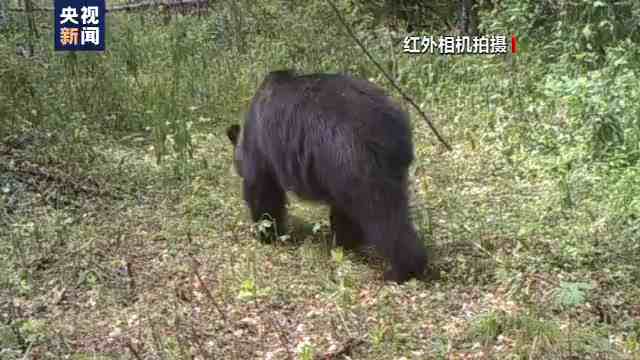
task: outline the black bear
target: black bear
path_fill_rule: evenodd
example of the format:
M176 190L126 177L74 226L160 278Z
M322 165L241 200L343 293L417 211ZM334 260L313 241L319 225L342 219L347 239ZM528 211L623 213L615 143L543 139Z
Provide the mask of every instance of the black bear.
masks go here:
M385 279L401 283L413 277L421 278L426 265L426 252L409 217L408 200L408 169L415 156L408 114L390 99L382 89L367 81L340 74L317 74L299 75L290 70L270 72L259 87L252 101L242 130L238 124L227 128L227 135L235 147L235 164L238 174L242 177L244 198L250 210L254 222L267 215L275 220L276 229L284 229L286 214L286 191L291 191L303 199L324 202L330 206L330 221L337 245L349 249L357 248L362 242L376 248L391 264L391 269L385 272Z

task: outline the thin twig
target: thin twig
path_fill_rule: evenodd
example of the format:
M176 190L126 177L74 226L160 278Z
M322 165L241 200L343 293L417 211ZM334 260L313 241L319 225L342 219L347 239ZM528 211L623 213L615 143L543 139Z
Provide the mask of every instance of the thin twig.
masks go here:
M290 360L296 359L295 358L291 350L291 345L286 332L281 325L278 320L271 317L272 316L267 316L267 319L272 328L276 333L277 337L281 344L285 349L287 353L287 359Z
M402 96L405 101L409 102L424 119L433 133L434 133L438 140L450 151L452 150L451 146L445 141L426 114L422 110L399 86L375 59L361 42L347 23L336 6L333 1L329 0L327 1L332 8L339 20L348 32L349 34L367 56L372 63L380 70L385 77Z
M132 341L127 341L126 344L127 347L135 358L138 360L142 360L142 359L138 352L133 346L131 342Z
M225 324L229 324L228 323L226 315L213 295L202 279L197 269L198 262L192 255L192 269L200 285L205 292L210 301L225 323Z

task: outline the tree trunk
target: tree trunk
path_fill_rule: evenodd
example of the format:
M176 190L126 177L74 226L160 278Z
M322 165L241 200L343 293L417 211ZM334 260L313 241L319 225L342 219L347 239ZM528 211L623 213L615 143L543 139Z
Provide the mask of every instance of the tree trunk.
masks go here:
M6 8L5 1L0 1L0 30L1 32L8 21L6 10Z
M32 1L34 0L25 0L25 10L27 17L28 21L29 35L28 46L29 52L29 56L32 56L34 53L34 44L37 40L38 36L38 31L33 10L34 7Z
M459 7L458 30L460 34L467 35L477 35L477 18L474 7L474 0L459 0Z

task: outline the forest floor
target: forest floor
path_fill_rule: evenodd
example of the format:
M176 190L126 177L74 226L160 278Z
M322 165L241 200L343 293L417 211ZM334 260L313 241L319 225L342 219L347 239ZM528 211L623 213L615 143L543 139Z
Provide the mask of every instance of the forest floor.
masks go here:
M423 159L416 168L414 218L431 251L433 267L440 272L439 280L411 281L401 286L382 282L382 263L374 258L364 259L331 248L326 208L290 199L291 238L271 245L256 242L241 196L239 179L233 171L231 147L221 127L194 133L194 159L187 163L169 158L157 165L149 133L131 134L118 139L79 131L73 140L52 133L9 138L0 145L0 195L4 208L0 233L3 286L0 292L0 358L141 359L431 359L529 358L534 359L640 359L639 287L616 283L616 277L603 270L555 271L541 264L554 257L553 239L543 239L534 248L515 240L499 227L502 220L514 216L514 209L536 201L537 191L545 182L518 182L506 166L481 149L458 144L451 153L425 141L432 138L424 126L416 126L417 157ZM64 150L72 140L77 151ZM474 209L485 209L481 219ZM541 221L541 215L528 220Z

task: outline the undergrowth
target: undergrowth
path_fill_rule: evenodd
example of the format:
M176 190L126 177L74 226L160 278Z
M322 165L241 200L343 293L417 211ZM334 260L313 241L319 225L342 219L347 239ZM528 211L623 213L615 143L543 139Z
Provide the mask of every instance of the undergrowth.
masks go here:
M481 30L488 33L520 32L521 51L510 56L447 56L403 54L401 37L355 1L337 2L370 52L393 71L397 82L430 114L454 150L446 152L419 117L412 113L417 158L412 169L412 216L432 255L432 265L441 275L437 280L396 285L381 282L382 263L331 248L326 208L293 199L289 207L294 216L289 238L269 246L257 242L241 199L239 180L232 170L232 150L223 132L228 124L239 122L257 85L267 71L290 66L308 72L347 72L391 88L336 23L330 7L315 1L306 6L280 1L242 2L214 5L207 15L167 16L157 11L110 14L106 52L97 54L53 53L50 28L43 25L38 38L29 40L22 30L26 18L15 15L0 34L0 321L0 358L234 358L409 358L637 358L640 351L640 269L640 88L637 33L619 31L617 13L603 12L603 2L549 5L558 16L583 25L576 30L552 17L542 22L549 9L533 1L509 1L481 13ZM16 50L30 40L35 50L28 57ZM631 3L628 16L638 20L640 9ZM48 15L38 15L39 23L48 24Z

